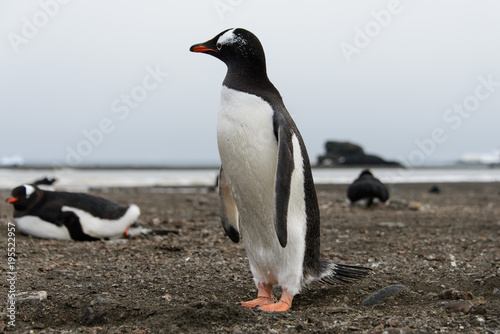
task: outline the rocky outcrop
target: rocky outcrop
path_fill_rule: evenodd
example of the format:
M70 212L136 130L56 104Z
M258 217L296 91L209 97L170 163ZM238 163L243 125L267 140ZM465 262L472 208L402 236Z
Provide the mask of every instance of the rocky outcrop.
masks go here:
M375 166L398 167L402 166L397 162L391 161L387 161L375 155L366 154L361 146L348 142L329 141L325 143L326 153L318 157L318 166L343 166L347 167L352 166Z

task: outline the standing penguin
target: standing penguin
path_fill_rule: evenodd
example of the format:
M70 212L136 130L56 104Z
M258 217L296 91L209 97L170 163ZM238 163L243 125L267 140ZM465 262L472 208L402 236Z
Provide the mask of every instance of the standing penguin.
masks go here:
M219 190L222 225L232 241L239 242L240 236L243 240L258 293L257 299L240 303L245 307L256 307L268 311L286 311L291 307L293 298L306 284L316 280L329 283L338 282L347 283L354 282L368 274L370 269L336 264L320 257L320 226L319 209L309 161L305 146L297 127L285 107L281 95L267 77L264 51L258 38L247 30L236 28L226 30L204 43L193 45L189 50L211 55L224 62L228 69L222 88L221 104L217 123L217 140L222 165L219 176ZM274 285L282 286L282 294L279 302L275 303L272 291Z
M140 213L139 207L133 204L129 206L123 206L103 198L87 194L55 191L47 191L40 189L34 184L25 184L13 189L7 202L14 206L14 219L18 230L22 233L42 238L66 240L89 241L103 239L110 239L129 236L129 228L138 229L134 224Z
M354 203L360 200L367 199L367 207L370 207L372 204L375 197L383 203L387 201L389 197L389 193L386 186L378 179L374 177L370 170L366 169L360 173L358 178L348 187L347 194L348 197L351 202Z

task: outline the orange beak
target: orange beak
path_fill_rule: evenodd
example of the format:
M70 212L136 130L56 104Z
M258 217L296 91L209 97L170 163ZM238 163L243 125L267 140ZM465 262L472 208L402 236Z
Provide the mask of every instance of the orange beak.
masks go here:
M202 45L193 45L190 49L191 52L203 53L204 52L211 51L215 52L217 51L206 47Z
M19 198L15 197L11 197L7 199L7 203L10 203L11 204L19 200Z

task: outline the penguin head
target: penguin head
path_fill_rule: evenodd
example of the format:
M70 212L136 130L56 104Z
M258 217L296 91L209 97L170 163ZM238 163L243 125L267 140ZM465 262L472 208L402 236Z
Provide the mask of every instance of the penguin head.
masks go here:
M369 169L365 169L360 173L359 178L373 178L373 175Z
M190 51L192 52L205 53L213 56L221 60L227 65L229 69L244 69L249 68L252 70L265 70L265 56L263 48L259 40L254 34L247 30L240 28L231 28L223 31L210 40L191 46Z
M12 190L11 195L6 201L8 203L13 204L16 210L23 211L27 209L31 206L36 202L39 196L40 191L36 185L25 184L21 186L17 187Z

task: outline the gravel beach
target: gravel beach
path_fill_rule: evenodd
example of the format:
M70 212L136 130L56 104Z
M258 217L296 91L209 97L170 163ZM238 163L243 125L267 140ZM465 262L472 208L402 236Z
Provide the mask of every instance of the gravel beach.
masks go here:
M210 188L95 188L88 192L123 204L136 203L141 209L140 222L147 227L173 231L166 235L151 235L116 241L74 242L35 239L16 233L15 248L17 268L14 284L17 296L15 307L15 327L10 325L9 311L2 307L0 332L73 333L336 333L431 333L435 332L500 333L500 183L443 183L440 194L429 193L432 184L389 184L390 202L370 208L345 203L347 185L317 185L321 214L322 256L336 262L373 268L373 274L360 282L349 286L312 284L295 297L292 309L285 313L272 313L242 308L236 302L255 298L256 291L242 244L233 244L223 231L218 214L217 194ZM12 207L3 201L11 191L3 188L0 192L0 233L5 261L8 251L7 232L8 222L12 222ZM1 298L6 302L11 284L8 262L2 261Z

